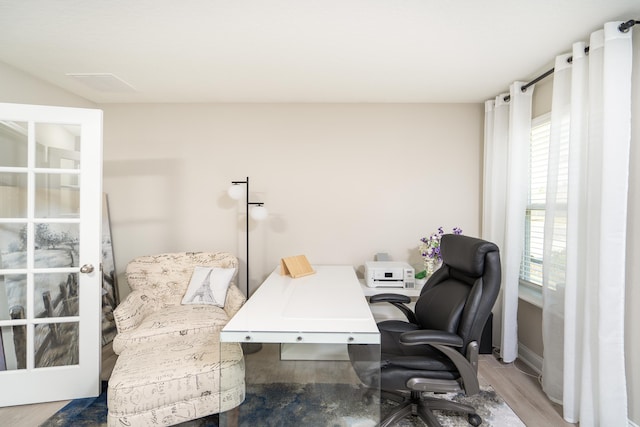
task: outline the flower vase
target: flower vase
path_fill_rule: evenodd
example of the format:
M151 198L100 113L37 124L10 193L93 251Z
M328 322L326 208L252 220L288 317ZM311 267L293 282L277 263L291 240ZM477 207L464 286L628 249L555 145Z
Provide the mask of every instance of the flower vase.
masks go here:
M425 268L427 277L431 276L439 267L440 261L436 258L431 258L433 259L429 259L425 260Z

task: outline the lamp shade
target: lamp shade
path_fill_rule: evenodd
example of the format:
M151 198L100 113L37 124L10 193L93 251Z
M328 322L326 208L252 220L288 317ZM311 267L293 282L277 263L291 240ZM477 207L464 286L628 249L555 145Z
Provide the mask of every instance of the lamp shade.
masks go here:
M252 208L250 212L250 215L254 220L259 221L266 219L268 215L268 211L267 210L264 206L260 205Z
M228 189L228 196L235 200L239 200L243 195L244 191L244 187L240 185L236 184L232 184Z

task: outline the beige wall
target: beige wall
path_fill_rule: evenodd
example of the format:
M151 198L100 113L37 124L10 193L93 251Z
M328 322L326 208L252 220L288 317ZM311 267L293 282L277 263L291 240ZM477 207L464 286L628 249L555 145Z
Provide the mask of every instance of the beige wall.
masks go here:
M87 108L96 108L96 104L78 96L72 94L58 87L49 84L33 77L4 63L0 62L0 102L5 103L13 103L45 105Z
M118 270L122 271L127 261L136 256L167 251L229 250L245 260L244 204L230 200L225 193L232 180L251 179L252 201L263 201L271 214L265 222L250 224L251 276L252 290L278 265L279 258L304 253L312 263L351 264L359 268L377 252L388 252L393 259L419 265L418 240L441 225L449 229L458 225L469 235L479 235L483 113L481 104L451 105L334 105L328 104L188 105L104 105L104 189L109 195L112 229Z
M529 360L531 354L520 354L520 357L524 357L530 365L541 370L541 366L538 362L542 360L544 346L542 336L542 310L537 306L523 300L519 300L518 309L518 339L521 346L525 346L528 351L532 352L538 357L533 360ZM524 350L520 347L520 353Z

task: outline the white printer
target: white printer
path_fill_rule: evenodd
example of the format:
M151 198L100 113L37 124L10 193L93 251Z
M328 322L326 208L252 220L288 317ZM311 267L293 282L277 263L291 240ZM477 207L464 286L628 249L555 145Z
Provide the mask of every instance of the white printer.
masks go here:
M381 288L385 287L392 288L402 288L411 289L415 288L415 269L405 262L383 261L369 261L365 263L365 282L368 287L375 288Z

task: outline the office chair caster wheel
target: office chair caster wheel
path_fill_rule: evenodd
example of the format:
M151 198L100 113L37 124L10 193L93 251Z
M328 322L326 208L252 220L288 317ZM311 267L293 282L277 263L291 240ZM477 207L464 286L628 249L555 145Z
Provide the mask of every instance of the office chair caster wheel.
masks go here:
M482 424L482 420L480 416L477 414L469 414L468 417L468 423L475 427L479 426Z

